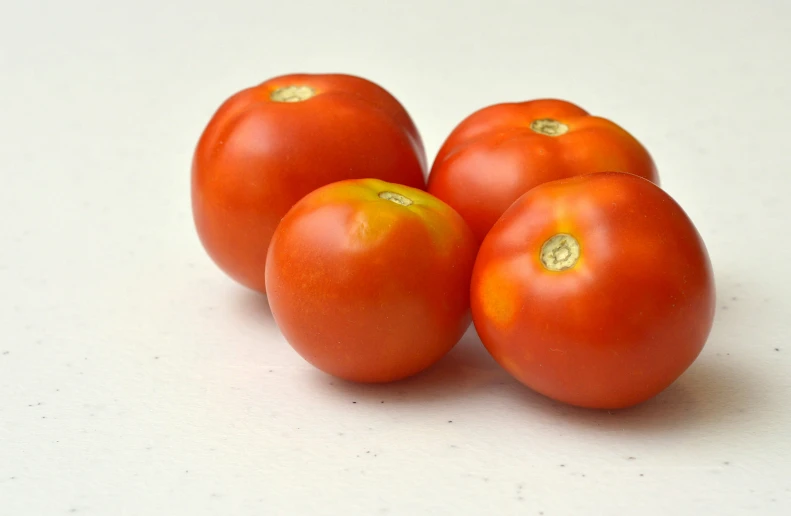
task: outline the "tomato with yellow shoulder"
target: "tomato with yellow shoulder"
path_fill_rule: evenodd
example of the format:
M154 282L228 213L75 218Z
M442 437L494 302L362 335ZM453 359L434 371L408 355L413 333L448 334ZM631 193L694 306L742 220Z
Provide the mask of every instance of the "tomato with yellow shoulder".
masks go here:
M662 189L645 179L627 173L596 173L542 184L520 197L501 217L483 241L475 264L471 287L473 322L486 348L503 367L525 385L553 399L575 405L596 408L622 408L645 401L665 389L690 366L702 350L712 327L715 304L715 287L710 260L702 238L682 208Z
M340 181L318 189L299 201L281 221L272 239L266 264L267 293L274 318L285 338L302 357L322 371L347 380L362 382L388 382L414 375L435 363L457 343L470 324L469 287L477 246L471 231L458 213L446 204L422 190L374 179Z

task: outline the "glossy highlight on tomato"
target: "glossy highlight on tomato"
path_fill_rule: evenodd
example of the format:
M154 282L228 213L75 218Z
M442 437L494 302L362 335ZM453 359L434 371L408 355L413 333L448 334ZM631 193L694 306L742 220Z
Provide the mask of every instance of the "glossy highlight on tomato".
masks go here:
M435 363L457 343L470 324L469 287L477 245L466 223L452 208L424 191L374 179L340 181L318 189L300 200L282 220L272 239L266 264L266 278L269 302L275 321L286 339L299 354L320 370L337 377L356 382L390 382L414 375Z
M360 77L336 74L295 74L277 77L234 94L214 114L201 136L194 154L192 169L192 205L195 226L204 248L218 266L238 282L260 292L266 292L264 268L269 242L279 221L298 200L318 187L343 179L373 177L425 190L426 157L421 138L407 111L390 93L374 83Z
M483 343L498 363L525 385L555 400L584 407L613 409L631 406L653 397L674 382L696 359L706 342L712 326L715 306L715 286L708 253L698 231L680 206L660 188L645 179L627 173L598 173L551 182L538 186L519 198L493 227L480 247L472 279L471 300L474 323Z
M578 175L608 171L632 173L659 184L659 178L653 161L647 150L630 134L612 121L592 115L573 103L554 99L541 99L524 102L496 104L477 111L461 122L447 138L434 161L428 183L429 192L451 205L464 217L480 242L495 222L516 199L532 188L546 182Z

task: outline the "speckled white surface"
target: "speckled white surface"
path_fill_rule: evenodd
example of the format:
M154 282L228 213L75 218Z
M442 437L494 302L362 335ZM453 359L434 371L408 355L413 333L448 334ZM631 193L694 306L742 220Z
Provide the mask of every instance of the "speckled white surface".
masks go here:
M370 515L791 514L791 282L787 192L791 184L789 67L791 3L779 1L545 2L418 1L299 2L182 0L6 2L0 21L0 393L0 515ZM342 71L370 77L394 92L414 115L432 156L449 130L471 111L490 103L546 96L563 97L619 122L649 146L660 168L664 186L687 210L708 243L718 282L719 308L710 341L695 365L665 393L638 408L613 413L584 411L555 404L517 385L488 358L473 333L429 373L396 385L369 387L337 383L307 366L279 336L263 299L236 286L216 269L198 244L189 212L188 183L192 146L215 107L234 90L292 71Z

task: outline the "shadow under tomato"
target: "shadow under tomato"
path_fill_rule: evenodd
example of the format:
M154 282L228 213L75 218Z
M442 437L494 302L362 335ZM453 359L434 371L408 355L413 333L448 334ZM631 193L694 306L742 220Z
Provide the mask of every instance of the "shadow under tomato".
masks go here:
M233 297L237 306L236 310L240 316L257 322L268 327L274 326L274 319L269 304L268 299L266 295L237 285L233 285L235 291Z
M541 416L555 418L560 423L582 426L602 432L631 432L643 434L684 432L688 430L698 431L708 427L738 427L743 425L754 427L757 420L771 413L767 400L759 394L766 386L759 386L756 379L746 371L720 362L708 356L699 360L673 384L654 398L630 408L614 410L600 410L580 408L553 401L526 388L520 393L511 393Z
M329 386L334 395L342 396L361 403L417 404L463 397L472 391L498 384L509 383L513 381L508 374L497 365L483 346L472 324L457 345L444 357L431 367L420 373L404 380L385 384L360 384L337 379L316 371L311 374L311 381L322 384L323 388Z

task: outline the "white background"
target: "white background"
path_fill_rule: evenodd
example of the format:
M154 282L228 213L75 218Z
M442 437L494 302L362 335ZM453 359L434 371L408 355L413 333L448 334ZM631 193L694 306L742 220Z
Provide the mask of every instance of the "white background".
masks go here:
M0 13L0 515L332 515L791 514L791 301L791 252L788 226L791 6L786 0L617 2L439 1L85 0L3 1ZM665 188L685 207L707 242L716 272L719 304L713 333L702 355L684 376L660 396L634 409L609 413L575 409L550 402L515 383L490 360L472 331L437 367L407 382L379 387L342 384L308 367L279 336L264 299L235 285L212 264L196 239L189 206L189 169L194 144L213 111L229 94L275 75L302 71L355 73L381 83L406 105L422 132L431 158L454 125L474 110L492 103L550 96L571 100L626 127L651 149Z

